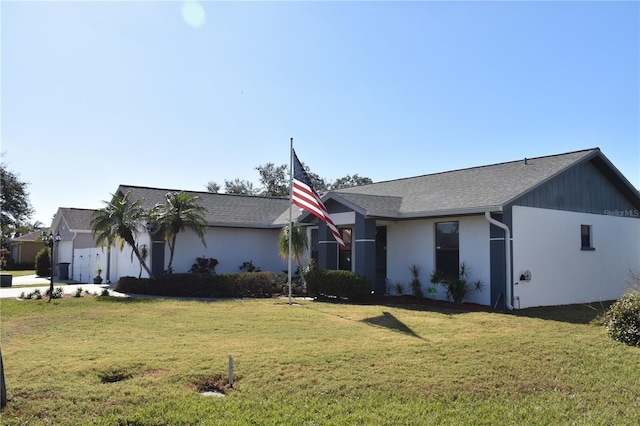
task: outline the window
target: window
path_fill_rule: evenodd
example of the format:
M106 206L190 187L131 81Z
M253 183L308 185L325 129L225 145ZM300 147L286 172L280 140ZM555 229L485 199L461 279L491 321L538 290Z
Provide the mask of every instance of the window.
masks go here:
M457 277L459 270L459 223L457 222L444 222L436 223L436 271L450 277Z
M345 249L339 248L339 262L338 269L351 271L352 269L351 249L352 249L352 228L338 228L345 245Z
M581 250L595 250L593 246L592 235L592 226L590 225L581 225Z
M318 259L319 245L319 233L318 228L313 228L315 229L311 229L311 239L310 243L311 259L315 260L317 266Z

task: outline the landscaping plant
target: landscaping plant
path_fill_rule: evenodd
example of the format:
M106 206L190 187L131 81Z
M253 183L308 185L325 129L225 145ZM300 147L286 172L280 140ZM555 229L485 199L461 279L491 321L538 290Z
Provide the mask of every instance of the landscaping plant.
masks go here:
M423 297L422 284L420 278L420 265L414 264L409 267L412 277L410 284L412 291L414 296L422 298Z
M36 271L36 275L44 277L51 275L51 265L50 252L51 254L50 248L46 246L40 249L36 255L35 261Z
M604 324L611 338L631 346L640 346L640 278L631 272L629 280L633 285L620 299L613 303L604 316Z
M436 271L432 272L430 280L435 285L442 285L446 291L447 297L456 303L461 303L469 295L471 291L481 291L484 285L480 279L473 282L469 282L469 268L463 261L459 266L458 276L448 276Z

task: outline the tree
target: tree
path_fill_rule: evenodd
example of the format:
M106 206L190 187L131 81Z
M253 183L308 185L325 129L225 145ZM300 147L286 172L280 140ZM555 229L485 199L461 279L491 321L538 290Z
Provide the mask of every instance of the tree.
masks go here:
M259 172L261 187L260 189L254 189L251 182L237 178L232 181L225 180L225 192L231 194L254 195L258 195L278 197L284 197L289 196L290 187L289 176L289 166L285 164L278 166L270 162L266 164L255 168ZM348 187L373 183L371 179L367 177L360 177L358 174L350 175L337 179L332 183L328 183L325 179L310 171L306 165L302 163L303 167L317 192L324 191ZM217 192L221 188L216 183L210 181L207 186L209 192Z
M182 192L170 192L165 195L165 202L156 204L152 210L150 215L153 221L155 221L164 234L164 238L168 243L170 251L170 257L167 269L171 273L177 235L180 231L184 231L186 227L191 228L200 239L206 248L206 243L204 237L206 233L207 225L205 217L206 209L197 204L198 196L181 191Z
M263 186L263 188L259 195L277 197L284 197L289 195L290 186L288 176L288 166L283 164L277 167L271 162L261 166L256 167L260 175L260 181Z
M319 192L321 191L325 191L329 189L329 185L327 184L326 180L315 173L311 172L307 166L303 162L302 165L306 172L313 185L314 189Z
M279 239L279 254L283 260L288 259L289 253L289 243L290 227L292 236L291 243L291 256L295 259L300 271L302 271L302 256L308 248L308 237L305 229L296 222L292 222L290 226L285 226L281 229Z
M119 250L122 251L125 243L129 245L138 260L147 273L152 277L152 273L145 261L136 242L137 231L145 224L148 218L148 214L142 206L142 200L131 202L129 198L130 193L128 192L124 195L112 195L112 199L110 202L102 201L106 204L105 208L97 210L94 214L90 224L95 242L99 246L106 246L110 248L113 244L118 243Z
M27 183L19 180L18 176L8 170L4 164L0 164L0 198L1 214L0 218L2 235L2 240L5 241L11 238L13 233L27 222L32 215L33 211L28 198Z
M250 182L245 180L241 180L238 178L236 178L232 181L225 180L225 193L229 194L250 195L256 195L257 191L253 188L253 184Z
M330 186L331 191L332 190L349 187L362 185L374 183L371 179L367 177L361 177L356 174L352 175L354 176L349 175L335 180Z
M215 182L211 181L209 181L206 186L207 192L214 193L218 193L220 189L220 185Z

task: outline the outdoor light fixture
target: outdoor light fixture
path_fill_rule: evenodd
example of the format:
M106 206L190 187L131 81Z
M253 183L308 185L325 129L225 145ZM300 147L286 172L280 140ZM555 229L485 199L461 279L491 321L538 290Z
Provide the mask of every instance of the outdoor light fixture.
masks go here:
M149 233L153 233L155 230L155 224L151 222L147 222L145 226L146 226L146 228Z
M55 236L50 232L47 236L46 232L42 232L42 239L45 244L50 250L50 280L49 303L53 297L54 285L54 250L54 246L58 245L62 238L58 231Z
M520 277L520 281L527 281L527 282L531 281L531 276L532 278L531 272L528 270L527 270L523 272Z

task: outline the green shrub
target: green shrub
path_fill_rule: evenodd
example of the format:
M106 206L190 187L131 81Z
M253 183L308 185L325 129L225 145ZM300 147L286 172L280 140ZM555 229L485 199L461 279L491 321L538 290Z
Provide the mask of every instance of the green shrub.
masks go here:
M36 275L41 276L50 276L51 272L51 268L50 249L45 246L36 254L36 261L35 265L36 269Z
M420 277L420 269L421 269L419 265L414 264L409 267L412 277L410 285L414 296L422 298L423 296L422 285Z
M45 295L46 296L50 296L51 299L55 299L62 298L63 296L63 291L61 287L54 288L52 295L49 289L46 290Z
M458 276L447 276L437 271L432 272L430 280L434 285L441 285L445 288L447 296L450 299L455 303L461 303L469 295L471 291L480 291L483 289L484 285L481 280L477 280L473 283L469 282L469 268L463 261L459 266Z
M39 289L35 289L33 292L29 292L26 296L24 292L21 293L20 298L23 299L31 300L32 299L42 299L42 294Z
M270 297L276 289L280 274L269 272L253 272L251 273L231 273L218 275L211 273L189 273L165 275L156 279L125 277L120 278L116 287L116 291L125 293L180 297L227 298L251 297L258 298Z
M211 273L215 274L215 268L219 262L214 258L208 258L203 257L199 258L196 258L196 262L191 266L190 272L195 273L202 273L206 274Z
M635 286L611 306L604 316L604 324L608 332L609 337L613 339L627 344L631 346L640 346L640 286Z
M336 298L340 300L346 299L352 302L357 302L365 300L371 293L372 287L370 282L364 277L351 271L337 270L331 270L323 271L313 270L305 276L307 283L309 295L321 298Z

